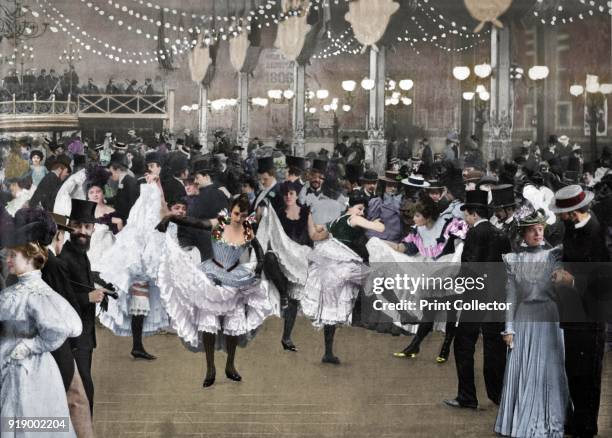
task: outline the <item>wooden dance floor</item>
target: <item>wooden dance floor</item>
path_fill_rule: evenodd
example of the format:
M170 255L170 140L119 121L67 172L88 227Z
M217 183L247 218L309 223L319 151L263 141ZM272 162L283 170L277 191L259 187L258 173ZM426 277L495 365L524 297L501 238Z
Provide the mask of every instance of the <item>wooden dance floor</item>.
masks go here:
M325 365L320 362L323 351L322 332L316 332L306 320L298 319L293 338L300 351L296 353L284 352L280 343L282 323L278 318L268 320L252 343L237 352L237 368L244 380L237 384L224 376L225 353L216 354L217 380L212 388L203 389L204 355L187 352L175 335L159 335L145 339L145 347L159 358L153 362L135 361L130 357L131 338L119 338L98 326L98 347L94 352L95 412L95 432L97 438L256 437L494 437L493 427L497 408L486 399L482 374L481 343L477 347L477 383L481 408L477 411L452 409L442 405L442 399L456 396L456 377L453 355L446 365L436 365L435 358L443 336L437 332L426 340L417 360L393 359L392 352L403 348L409 338L384 335L356 328L339 329L336 335L336 353L343 362L341 366ZM612 437L612 353L607 353L604 368L602 405L600 411L600 437Z

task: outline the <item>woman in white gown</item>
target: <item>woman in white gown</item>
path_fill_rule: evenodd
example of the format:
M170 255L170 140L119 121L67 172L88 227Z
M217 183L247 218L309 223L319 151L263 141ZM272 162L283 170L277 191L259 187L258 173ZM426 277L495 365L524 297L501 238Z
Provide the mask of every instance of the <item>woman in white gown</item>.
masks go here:
M18 283L0 292L0 416L3 420L3 429L6 425L5 419L30 417L35 418L52 417L64 422L61 436L76 437L73 427L69 419L70 415L65 390L60 372L51 352L60 347L67 338L80 335L82 328L81 319L69 303L42 280L40 271L47 259L47 250L36 243L36 236L46 232L45 226L40 223L34 222L16 230L13 235L14 241L8 244L9 250L7 263L10 272L18 277ZM2 436L51 438L60 435L55 429L39 432L13 431L2 430Z

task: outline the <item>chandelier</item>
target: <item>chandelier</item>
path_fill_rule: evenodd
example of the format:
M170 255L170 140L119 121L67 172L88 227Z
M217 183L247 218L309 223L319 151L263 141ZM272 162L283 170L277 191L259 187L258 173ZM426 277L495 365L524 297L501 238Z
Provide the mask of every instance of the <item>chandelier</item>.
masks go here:
M49 23L45 22L40 23L28 20L28 14L35 18L39 16L38 12L32 10L24 4L22 0L0 0L0 40L5 39L21 40L38 38L44 34L49 26Z

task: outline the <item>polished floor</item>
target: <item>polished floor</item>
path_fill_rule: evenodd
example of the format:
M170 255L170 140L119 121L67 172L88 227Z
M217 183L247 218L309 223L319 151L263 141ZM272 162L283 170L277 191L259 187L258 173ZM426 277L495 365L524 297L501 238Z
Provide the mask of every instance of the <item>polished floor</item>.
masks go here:
M322 364L322 332L316 332L307 321L300 319L296 326L294 340L300 351L296 353L284 352L280 344L281 320L274 318L267 321L251 344L237 352L237 368L245 380L239 383L226 379L223 371L226 355L217 353L217 381L212 388L203 389L204 356L187 351L174 335L159 335L145 339L146 348L160 358L152 362L135 361L130 357L131 339L114 337L108 330L98 327L98 347L94 354L95 408L95 430L97 438L245 437L343 437L350 438L373 437L494 437L493 428L497 408L485 398L481 354L477 360L477 382L481 406L478 411L452 409L442 405L441 400L456 394L456 376L453 358L446 365L437 365L434 360L442 336L438 332L425 341L420 356L412 361L392 358L390 354L404 346L408 338L383 335L357 328L340 329L336 336L336 354L343 360L340 366ZM612 437L612 353L606 353L600 415L600 437Z

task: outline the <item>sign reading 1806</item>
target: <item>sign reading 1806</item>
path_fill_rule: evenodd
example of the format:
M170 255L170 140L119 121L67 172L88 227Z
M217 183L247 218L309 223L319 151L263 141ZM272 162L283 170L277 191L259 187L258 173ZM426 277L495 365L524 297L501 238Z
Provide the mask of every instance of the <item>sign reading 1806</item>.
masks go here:
M293 81L293 68L291 62L285 59L278 49L264 49L261 54L260 58L265 68L265 83L272 85L275 84L291 84Z

